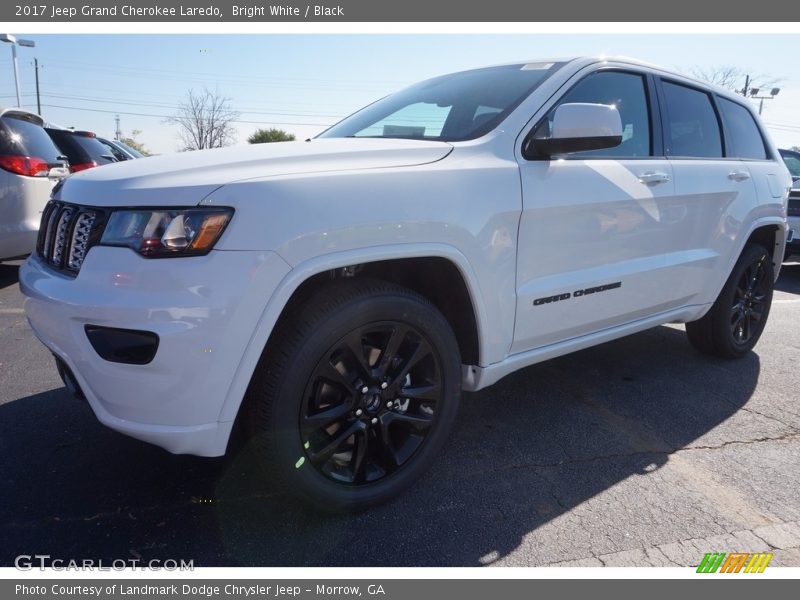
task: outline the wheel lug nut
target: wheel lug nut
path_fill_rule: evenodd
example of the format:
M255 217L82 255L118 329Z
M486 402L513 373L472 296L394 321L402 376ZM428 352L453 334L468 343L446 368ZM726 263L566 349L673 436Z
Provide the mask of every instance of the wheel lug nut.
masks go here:
M381 389L387 389L388 385L388 383L387 382L383 382L381 385Z
M374 417L371 419L371 423L374 425L378 423L378 419Z
M361 388L361 392L362 394L366 394L369 390L368 386L364 386Z
M393 404L393 402L392 401L388 401L386 404L387 408L392 408Z
M355 412L355 415L359 417L363 414L363 411L361 409L357 409Z

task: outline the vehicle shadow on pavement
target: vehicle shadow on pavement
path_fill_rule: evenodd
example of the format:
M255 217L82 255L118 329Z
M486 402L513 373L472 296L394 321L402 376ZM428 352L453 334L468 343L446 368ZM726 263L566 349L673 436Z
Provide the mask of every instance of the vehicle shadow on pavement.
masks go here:
M0 510L0 565L12 565L18 554L47 554L64 559L193 559L196 566L476 566L497 561L515 550L531 532L629 477L657 471L675 451L687 446L728 419L748 402L759 378L760 362L755 352L734 363L701 356L690 347L681 328L662 327L522 370L480 393L464 395L460 416L446 451L421 481L394 502L357 515L326 515L308 511L252 474L258 470L247 448L227 459L204 459L173 455L105 429L96 422L88 407L58 389L0 405L0 483L4 489ZM545 547L526 559L532 565L558 560Z
M13 263L0 263L0 289L4 289L17 283L18 277L19 264L15 262Z
M789 263L782 266L780 275L776 283L775 288L778 291L796 294L800 294L800 263Z

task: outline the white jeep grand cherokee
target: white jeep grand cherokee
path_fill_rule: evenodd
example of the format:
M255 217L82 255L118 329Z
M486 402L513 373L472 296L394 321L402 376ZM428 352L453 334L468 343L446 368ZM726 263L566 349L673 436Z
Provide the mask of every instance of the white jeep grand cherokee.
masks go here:
M72 176L57 188L44 214L37 249L20 271L30 326L53 353L67 387L86 398L99 419L109 427L177 453L224 455L235 420L240 419L277 479L302 498L327 509L357 509L391 498L413 482L441 450L455 418L461 389L479 390L521 367L669 322L685 322L690 342L701 351L725 357L740 357L754 346L764 328L785 244L789 173L747 102L728 92L636 61L585 58L490 67L433 78L380 100L308 141L195 152L126 162Z

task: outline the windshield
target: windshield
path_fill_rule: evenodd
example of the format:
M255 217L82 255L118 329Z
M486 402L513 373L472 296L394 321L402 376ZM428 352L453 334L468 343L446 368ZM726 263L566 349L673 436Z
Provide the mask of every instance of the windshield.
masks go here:
M373 137L449 141L473 139L491 131L539 85L565 63L530 63L484 68L442 76L422 82L379 100L330 128L319 136L325 138L354 137Z

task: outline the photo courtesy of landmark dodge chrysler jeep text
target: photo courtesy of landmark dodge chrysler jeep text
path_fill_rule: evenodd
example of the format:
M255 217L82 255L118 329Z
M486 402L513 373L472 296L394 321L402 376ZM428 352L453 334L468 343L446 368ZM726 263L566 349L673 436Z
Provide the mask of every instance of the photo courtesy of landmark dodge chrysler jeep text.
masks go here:
M326 509L357 509L392 498L418 478L443 447L456 414L461 390L479 390L522 367L669 322L685 322L689 341L702 352L734 359L753 348L765 325L787 235L786 209L791 177L745 98L631 59L580 59L489 67L433 78L377 101L311 140L184 153L116 164L70 176L56 188L44 212L37 249L19 271L29 324L52 353L68 388L88 401L99 420L113 429L178 453L223 456L237 421L276 480L304 500Z

